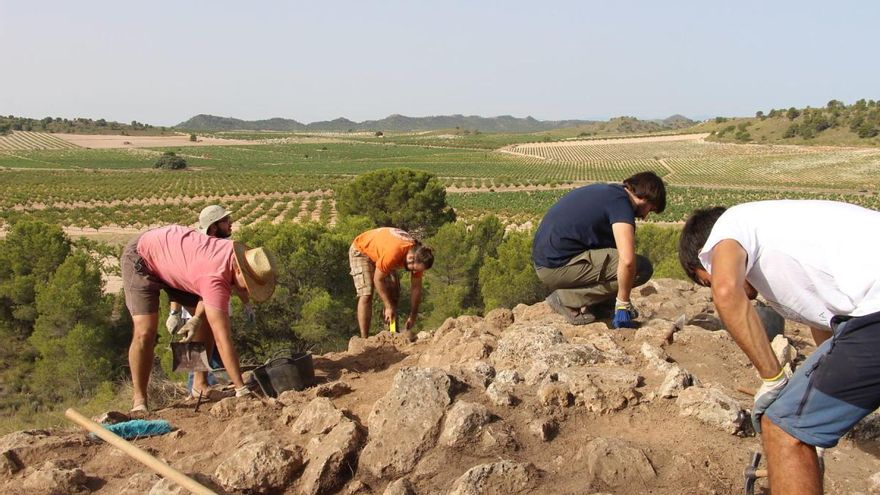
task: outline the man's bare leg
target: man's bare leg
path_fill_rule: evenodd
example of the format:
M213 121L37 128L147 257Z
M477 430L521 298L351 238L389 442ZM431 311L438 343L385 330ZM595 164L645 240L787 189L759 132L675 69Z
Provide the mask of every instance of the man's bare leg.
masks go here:
M152 369L158 322L158 313L132 316L133 326L133 335L128 354L133 386L133 407L147 404L147 387Z
M768 474L772 495L818 495L823 493L823 482L818 462L818 458L814 447L806 444L793 437L770 421L765 415L761 419L763 448L768 462Z
M372 310L372 295L367 296L358 296L357 315L359 328L361 337L365 339L369 337L369 330L371 322Z

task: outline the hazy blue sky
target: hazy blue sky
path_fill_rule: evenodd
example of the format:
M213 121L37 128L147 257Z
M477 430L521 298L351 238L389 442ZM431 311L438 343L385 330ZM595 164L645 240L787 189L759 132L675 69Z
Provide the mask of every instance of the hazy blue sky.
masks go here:
M0 114L102 118L170 126L201 112L248 119L284 117L306 122L344 117L357 121L382 118L393 113L415 116L447 114L532 116L539 119L598 118L626 115L653 118L679 113L693 117L751 114L774 107L819 106L834 98L850 103L859 98L880 99L880 67L877 38L880 2L870 1L602 1L387 1L152 1L148 2L0 0Z

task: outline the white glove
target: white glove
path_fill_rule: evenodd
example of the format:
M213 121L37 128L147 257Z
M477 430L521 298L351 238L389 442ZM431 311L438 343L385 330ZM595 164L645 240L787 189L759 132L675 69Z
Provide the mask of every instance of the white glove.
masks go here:
M177 333L182 336L181 342L190 342L194 337L196 332L200 327L203 321L202 317L197 316L193 316L179 329Z
M251 390L247 386L243 386L243 387L235 389L235 397L238 398L254 396Z
M763 383L754 396L754 404L751 417L754 429L759 435L761 432L760 420L765 410L775 401L788 383L788 378L784 371L780 371L779 375L770 379L763 379Z
M173 336L179 329L183 323L181 319L181 313L179 310L176 312L170 312L165 324L168 331Z

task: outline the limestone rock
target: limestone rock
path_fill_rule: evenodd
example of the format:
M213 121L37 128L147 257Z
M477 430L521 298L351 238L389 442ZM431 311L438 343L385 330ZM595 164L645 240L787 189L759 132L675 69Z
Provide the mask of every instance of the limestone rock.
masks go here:
M870 480L872 484L869 492L873 495L880 494L880 471L871 476Z
M665 398L673 398L678 396L680 392L694 384L694 377L680 366L673 364L668 370L662 383L657 391L657 396Z
M519 374L516 370L507 369L509 370L503 370L497 373L495 377L495 383L506 385L515 385L523 381L522 377Z
M315 494L328 492L340 486L349 473L343 471L357 454L363 441L363 433L360 427L341 410L337 409L329 399L320 397L311 401L304 409L292 427L296 442L305 448L306 467L299 479L299 493Z
M576 454L575 461L585 461L591 482L599 481L607 487L623 489L627 492L632 493L641 492L640 487L648 486L656 475L653 467L644 452L619 439L599 437L591 441Z
M531 493L539 476L538 470L529 463L517 463L507 460L499 462L475 466L466 472L454 482L448 495L467 495L510 494Z
M514 321L514 315L511 310L504 308L499 308L489 311L485 316L485 322L492 326L502 330L510 326Z
M334 427L340 423L345 418L343 413L334 406L330 399L324 397L320 397L313 400L304 408L299 416L292 426L292 431L296 434L304 434L309 433L317 435L326 434Z
M576 405L586 407L589 411L604 413L618 410L638 402L638 396L635 390L641 381L641 377L635 372L624 368L578 367L562 369L558 373L558 381L567 385Z
M410 482L405 478L401 478L389 484L385 490L383 495L417 495L413 488Z
M485 406L468 402L461 401L457 401L452 407L446 415L444 426L439 439L439 443L450 447L454 447L464 445L472 441L484 426L493 420L490 412Z
M659 372L665 373L673 367L672 363L668 362L669 357L663 349L644 341L640 349L641 354L646 360L649 366Z
M880 440L880 414L876 411L863 418L847 435L850 438L861 441L875 441Z
M83 445L85 441L82 435L63 435L53 434L46 430L26 430L11 433L0 437L0 455L9 459L16 459L17 465L24 467L41 464L54 452L69 447ZM7 469L11 468L11 464L7 464Z
M148 493L151 489L161 478L157 475L151 472L140 472L133 475L128 479L127 483L121 490L120 495L140 495L144 493Z
M303 467L303 458L298 449L292 451L269 442L259 441L246 443L237 449L216 468L214 475L223 487L233 490L268 492L286 487L296 471Z
M475 375L481 379L482 384L484 387L489 385L496 375L496 370L492 365L485 361L474 361L470 367L470 371Z
M797 356L797 350L791 345L789 340L783 334L778 334L773 339L771 343L771 347L779 362L782 367L789 366L790 368Z
M730 397L717 387L690 387L680 392L676 403L680 410L680 415L694 417L704 423L718 428L729 433L734 434L741 430L748 417L737 401Z
M499 340L496 348L491 357L497 367L501 364L507 364L515 367L533 361L539 355L551 349L555 346L566 342L562 333L556 326L514 323L504 332Z
M502 407L513 406L518 402L512 391L511 385L501 384L494 382L488 386L486 390L486 394L492 404Z
M209 412L214 418L221 419L226 419L238 417L256 412L262 407L261 403L256 400L245 400L233 397L229 397L221 400L216 403L210 408Z
M568 384L560 383L557 381L547 380L540 385L537 392L537 398L539 403L544 406L553 407L567 407L571 405L573 401L573 397L571 393Z
M539 418L529 422L529 431L538 438L545 442L551 440L556 434L558 430L558 423L551 418Z
M385 478L399 477L411 471L423 454L433 446L446 408L452 401L454 381L442 370L430 368L408 368L399 370L387 394L378 400L374 405L368 419L369 439L360 456L359 465L378 477Z
M564 317L558 314L545 303L541 303L533 305L519 304L514 307L512 311L515 323L541 319L557 321L560 323L564 323Z
M63 495L88 492L88 488L85 486L88 480L83 470L77 467L75 462L67 460L60 461L47 461L38 468L31 471L23 480L22 487L27 493L46 495Z
M189 495L192 493L169 479L162 478L153 485L149 492L149 495ZM199 473L184 473L189 475L190 477L204 486L219 494L226 493L223 489L214 482L209 476ZM145 492L138 492L139 494Z

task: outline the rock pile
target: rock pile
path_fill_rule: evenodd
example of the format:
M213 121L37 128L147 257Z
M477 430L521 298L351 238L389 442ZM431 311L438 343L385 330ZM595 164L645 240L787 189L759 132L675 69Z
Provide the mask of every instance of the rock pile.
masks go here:
M753 371L714 315L709 290L678 281L656 280L637 290L635 300L644 321L641 329L615 331L603 321L575 328L541 304L450 319L434 331L420 333L416 341L385 333L367 339L353 338L347 352L315 357L316 369L325 382L310 390L286 393L269 401L226 399L198 413L182 407L156 412L180 428L172 435L137 441L145 449L222 493L358 494L615 493L728 493L741 490L741 474L751 451L761 449L748 421L751 397L736 390L758 384ZM94 444L77 431L23 431L0 438L0 487L3 493L179 493L179 487L156 477L103 444ZM826 460L828 491L871 491L871 475L880 470L877 459L858 448L880 442L877 416L872 416ZM773 346L782 358L795 367L811 349L808 330L790 325Z

